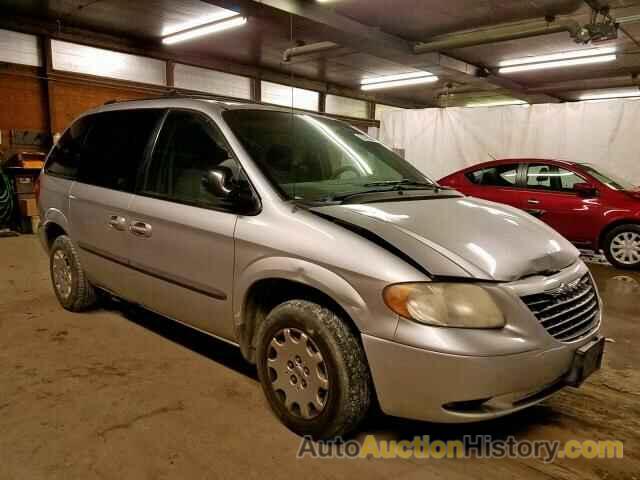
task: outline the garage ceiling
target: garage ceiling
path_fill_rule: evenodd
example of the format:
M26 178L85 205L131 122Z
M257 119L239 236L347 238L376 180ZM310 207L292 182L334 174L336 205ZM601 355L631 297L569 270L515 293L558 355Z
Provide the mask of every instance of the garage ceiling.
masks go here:
M120 37L141 48L159 49L176 56L210 58L277 71L311 80L333 84L358 91L361 78L408 72L416 69L434 71L441 79L434 84L403 87L367 94L371 98L386 103L416 106L455 105L476 97L501 96L523 98L531 102L574 100L586 89L634 85L632 75L640 73L640 20L624 23L618 39L597 45L617 47L618 59L611 63L502 75L495 75L495 68L501 60L525 56L562 52L592 47L577 45L567 32L448 50L422 55L411 53L411 43L428 41L434 36L457 34L468 29L491 29L506 23L538 21L543 22L545 17L577 20L582 26L590 22L592 10L585 2L576 0L396 0L264 0L148 0L137 2L126 0L0 0L0 6L6 18L27 26L31 21L49 24L53 34L74 28ZM165 47L160 41L164 28L220 12L220 7L236 11L250 18L244 27ZM332 41L344 47L310 57L297 57L290 64L282 61L283 50L301 43L309 44L321 41ZM612 18L624 18L640 14L640 1L618 0L594 2L590 4L601 7L608 4Z

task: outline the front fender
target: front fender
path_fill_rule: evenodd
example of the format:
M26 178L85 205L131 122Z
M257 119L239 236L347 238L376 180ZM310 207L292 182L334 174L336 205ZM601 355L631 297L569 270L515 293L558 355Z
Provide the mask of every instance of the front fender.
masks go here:
M261 258L253 262L237 275L234 287L234 321L236 329L242 322L248 293L252 285L261 280L272 279L278 279L287 280L303 284L316 289L333 299L337 303L348 313L361 331L366 329L366 320L368 316L368 308L366 302L347 280L332 271L317 264L297 258L275 256Z

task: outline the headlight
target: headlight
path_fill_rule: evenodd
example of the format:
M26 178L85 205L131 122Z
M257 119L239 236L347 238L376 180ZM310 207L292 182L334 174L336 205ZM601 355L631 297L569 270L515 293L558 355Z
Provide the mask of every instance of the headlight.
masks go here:
M425 324L444 327L473 328L483 329L504 327L505 323L504 317L501 311L487 291L480 286L464 283L437 283L408 283L391 285L385 288L383 293L384 301L391 310L404 317Z

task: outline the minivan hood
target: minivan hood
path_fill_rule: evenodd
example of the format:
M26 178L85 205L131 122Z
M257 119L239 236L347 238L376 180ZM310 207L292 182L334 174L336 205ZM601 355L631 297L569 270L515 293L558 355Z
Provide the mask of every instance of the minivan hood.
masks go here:
M425 200L387 201L378 203L337 205L313 207L312 211L368 231L400 251L433 275L444 276L466 276L474 278L498 281L512 281L531 275L558 271L574 263L579 257L578 250L554 230L523 211L504 205L469 197L453 198L436 198Z

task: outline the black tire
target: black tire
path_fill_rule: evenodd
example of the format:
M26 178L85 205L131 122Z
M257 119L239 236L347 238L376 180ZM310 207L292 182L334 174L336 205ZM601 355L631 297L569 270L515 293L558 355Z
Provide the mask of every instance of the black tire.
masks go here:
M357 337L343 321L330 310L318 304L302 300L291 300L278 305L268 315L258 333L257 356L258 374L267 399L276 416L291 430L300 435L309 435L316 439L325 439L343 436L353 432L365 417L370 406L372 398L372 386L370 373L363 349ZM269 365L269 355L273 355L272 341L277 334L284 331L286 328L305 333L323 357L328 385L323 409L315 411L316 417L306 418L288 409L283 399L283 391L274 389L272 385L275 370Z
M603 246L604 253L608 261L616 268L627 270L640 270L640 258L638 261L631 263L625 263L617 260L612 251L613 241L622 234L628 233L638 235L640 235L640 225L630 224L625 224L617 227L608 232L604 239Z
M94 306L97 302L97 294L95 289L88 281L80 262L79 256L73 243L69 237L65 235L60 235L55 240L50 250L50 272L54 291L58 300L63 307L69 311L78 312L86 310ZM66 295L57 287L54 272L54 259L57 252L61 252L70 268L71 281L70 284L70 292Z

